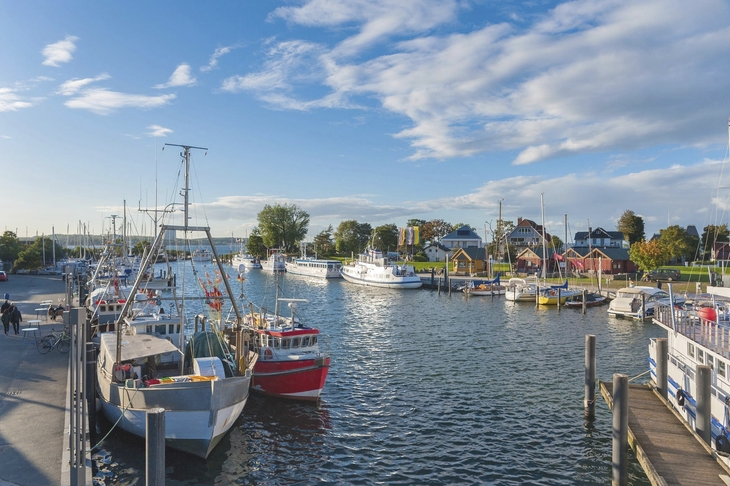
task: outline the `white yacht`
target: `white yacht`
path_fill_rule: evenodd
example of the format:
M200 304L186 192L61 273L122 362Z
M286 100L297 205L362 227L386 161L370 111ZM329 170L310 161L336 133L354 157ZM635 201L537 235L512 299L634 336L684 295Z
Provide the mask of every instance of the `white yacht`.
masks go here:
M341 272L343 278L349 282L361 285L390 288L409 289L416 289L422 286L421 278L416 273L412 265L400 265L393 263L389 263L380 250L370 249L359 255L357 260L351 264L343 265Z
M510 301L525 301L536 302L537 282L535 279L515 278L510 278L506 285L505 298Z
M659 302L669 303L669 293L656 287L644 286L635 286L622 288L618 290L616 296L609 304L608 313L615 316L639 319L649 318L653 316L656 303Z
M269 253L267 259L261 262L261 268L267 271L276 273L279 272L287 272L285 257L283 253L279 253L278 250L269 250Z

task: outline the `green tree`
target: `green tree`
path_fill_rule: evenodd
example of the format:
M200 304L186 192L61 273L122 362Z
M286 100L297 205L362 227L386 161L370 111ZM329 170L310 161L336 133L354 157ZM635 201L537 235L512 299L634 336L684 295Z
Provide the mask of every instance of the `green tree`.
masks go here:
M625 239L632 245L637 242L641 241L645 239L644 219L637 215L631 210L626 210L618 221L617 226L617 230L623 233Z
M267 256L266 247L261 236L259 228L255 226L252 230L247 242L246 246L248 253L258 258L264 258Z
M329 225L328 228L322 231L314 237L314 244L315 250L318 256L325 257L332 256L335 252L335 247L333 237L333 229L332 225Z
M454 229L452 225L440 219L436 219L424 223L419 229L420 237L423 242L427 242L434 243L453 231Z
M693 240L687 233L685 229L677 225L672 225L660 231L659 241L666 251L667 257L671 260L680 260L693 254L696 248L696 244L693 245Z
M286 205L275 204L274 206L266 205L262 211L257 214L258 224L262 239L265 245L269 248L281 247L284 252L296 252L298 248L299 242L303 241L307 233L310 219L309 214L304 211L294 204Z
M373 248L382 250L383 252L392 251L396 251L398 244L398 227L394 224L386 224L375 228L373 239Z
M54 253L53 249L55 243L55 255L59 258L63 255L63 251L62 247L47 237L38 237L31 245L20 251L13 267L15 270L22 269L34 270L43 268L53 262L53 257Z
M21 250L20 242L15 233L11 231L6 230L0 238L0 260L9 261L11 262L16 260Z
M341 254L347 255L351 253L358 253L366 247L372 233L372 229L369 223L359 223L355 220L345 220L340 223L334 235L335 245L337 252Z
M727 242L728 240L729 231L726 223L721 225L709 225L704 228L701 238L701 254L703 260L709 260L714 243L719 242Z
M142 256L147 248L151 245L150 244L147 240L143 240L135 244L131 250L132 255L137 256Z
M629 257L639 268L645 272L655 269L665 264L667 260L667 251L658 240L654 240L647 242L642 240L631 245L629 252Z
M558 253L562 253L563 251L563 242L558 236L554 235L552 235L548 246Z

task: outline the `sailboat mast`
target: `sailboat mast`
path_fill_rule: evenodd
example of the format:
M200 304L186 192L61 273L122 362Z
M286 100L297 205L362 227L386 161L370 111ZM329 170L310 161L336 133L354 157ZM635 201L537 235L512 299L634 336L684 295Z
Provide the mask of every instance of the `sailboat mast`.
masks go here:
M546 260L547 256L546 249L546 240L545 223L544 200L544 193L541 193L541 199L542 221L542 245L543 249L542 254L542 275L544 280L547 276L546 267Z

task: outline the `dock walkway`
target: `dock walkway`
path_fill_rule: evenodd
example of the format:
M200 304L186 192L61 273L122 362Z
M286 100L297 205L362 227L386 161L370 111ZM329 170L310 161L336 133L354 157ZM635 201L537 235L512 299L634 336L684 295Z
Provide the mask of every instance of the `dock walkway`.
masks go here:
M700 441L698 436L689 430L681 419L659 395L647 385L629 384L629 443L653 485L712 485L725 486L730 485L730 473L712 456L714 452ZM612 390L613 383L600 381L600 390L610 409L613 409Z

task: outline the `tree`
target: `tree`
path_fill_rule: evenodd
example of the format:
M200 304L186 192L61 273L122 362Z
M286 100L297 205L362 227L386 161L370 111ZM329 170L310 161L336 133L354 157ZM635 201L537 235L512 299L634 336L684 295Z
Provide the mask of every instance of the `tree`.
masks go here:
M11 262L17 259L18 255L21 251L20 242L15 233L11 231L6 230L0 238L0 260L11 261Z
M145 250L145 249L149 248L150 244L147 240L143 240L135 244L131 250L132 255L136 256L140 256L144 254Z
M394 224L387 224L375 228L373 238L373 246L375 249L379 249L385 252L390 251L395 251L398 246L398 227Z
M673 225L661 230L660 231L659 241L665 249L667 253L667 257L671 260L691 259L696 248L696 244L693 240L687 233L685 229L677 225Z
M61 257L63 253L62 247L47 237L38 237L31 245L20 251L14 264L14 269L24 269L33 270L42 268L53 262L53 258L54 252L53 247L55 244L55 255Z
M454 230L453 226L443 220L435 219L424 223L419 229L420 236L423 241L433 243L450 233Z
M359 223L355 220L345 220L340 223L334 235L336 249L338 253L343 254L358 253L365 248L370 238L372 229L369 223Z
M701 251L702 259L705 260L709 259L714 243L719 242L727 242L728 240L729 231L726 223L721 225L709 225L704 228L701 238Z
M563 253L563 242L558 236L554 235L552 235L549 244L550 248L559 253Z
M285 252L296 252L299 242L305 239L307 233L310 219L309 214L304 211L294 204L286 205L275 204L274 206L266 205L262 211L257 215L258 224L263 243L269 248L279 247Z
M322 231L314 237L314 243L316 254L323 257L327 257L332 255L335 253L335 249L333 237L333 228L330 224L327 229Z
M658 240L654 240L647 242L642 240L631 245L629 252L630 259L642 270L646 272L653 270L665 264L667 260L667 251Z
M631 210L626 210L618 221L617 226L617 230L623 233L625 239L632 245L637 242L645 240L644 225L643 217L638 216Z
M255 226L252 230L247 242L246 246L248 253L258 258L264 258L267 256L266 247L263 242L259 228Z

